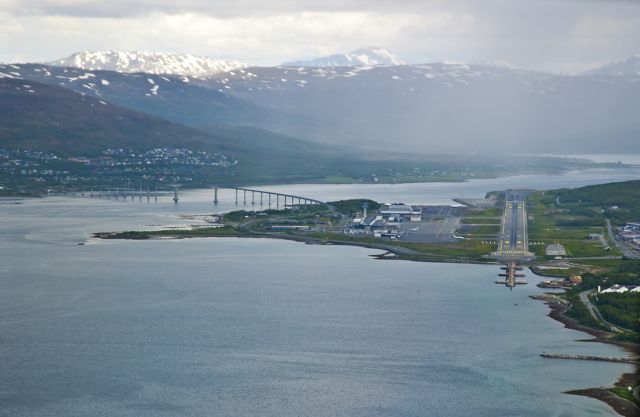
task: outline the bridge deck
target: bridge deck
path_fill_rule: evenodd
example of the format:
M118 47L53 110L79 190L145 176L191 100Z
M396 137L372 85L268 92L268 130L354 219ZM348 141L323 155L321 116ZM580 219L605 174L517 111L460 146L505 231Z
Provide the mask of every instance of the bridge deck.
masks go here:
M235 187L227 186L223 187L216 187L218 188L234 189L235 190L251 192L284 197L303 200L311 202L315 204L321 204L323 205L327 203L319 200L303 196L275 192L264 190L254 189L242 187Z

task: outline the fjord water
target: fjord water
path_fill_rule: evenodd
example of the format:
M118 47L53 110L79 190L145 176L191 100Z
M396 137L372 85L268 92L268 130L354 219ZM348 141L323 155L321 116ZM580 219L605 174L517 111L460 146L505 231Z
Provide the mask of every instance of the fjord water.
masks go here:
M300 243L262 239L204 239L153 241L85 241L89 232L185 223L178 215L192 212L188 196L209 195L209 191L192 191L176 208L165 199L159 205L59 197L39 199L4 199L0 205L0 415L13 416L437 416L615 416L609 406L592 399L562 394L564 390L611 384L631 366L596 362L551 360L538 357L543 352L625 355L614 346L576 341L587 337L546 317L547 307L527 297L540 292L529 273L530 284L511 291L495 284L497 267L374 260L369 255L377 252L360 248L304 245ZM406 199L413 199L412 186L405 186ZM306 186L290 186L293 194ZM202 200L191 207L205 207Z

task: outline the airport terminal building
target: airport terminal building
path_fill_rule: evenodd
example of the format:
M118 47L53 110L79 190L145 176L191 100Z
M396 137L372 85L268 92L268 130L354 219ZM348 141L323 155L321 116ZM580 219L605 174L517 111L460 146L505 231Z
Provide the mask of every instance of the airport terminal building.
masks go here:
M416 207L409 205L401 203L395 203L389 204L386 207L379 211L379 215L383 217L385 220L390 221L402 222L405 221L421 221L422 215L422 208Z

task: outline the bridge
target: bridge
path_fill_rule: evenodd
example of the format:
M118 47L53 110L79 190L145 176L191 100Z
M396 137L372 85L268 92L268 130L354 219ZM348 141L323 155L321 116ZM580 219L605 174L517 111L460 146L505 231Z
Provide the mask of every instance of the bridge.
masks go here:
M248 202L247 197L248 192L250 195L252 205L257 204L256 196L258 196L260 205L267 204L270 208L272 205L272 200L275 196L275 205L278 210L280 206L280 198L282 198L284 207L288 206L286 201L290 200L290 206L295 205L303 205L312 204L326 205L325 202L315 199L302 196L268 191L241 187L234 187L228 186L226 187L214 187L214 198L213 203L218 205L218 189L223 188L235 190L235 204L239 204L239 193L242 192L242 201L245 206ZM295 203L297 199L297 204Z
M213 186L213 204L217 205L220 202L218 190L223 189L235 190L235 204L246 204L274 207L278 210L282 207L284 208L293 206L308 205L324 205L328 204L320 200L304 196L243 187L227 186ZM145 201L149 203L152 199L156 204L159 197L173 195L172 201L176 204L180 201L179 189L179 185L167 185L159 187L157 186L152 187L148 186L144 187L140 186L136 187L132 186L123 187L105 186L100 186L94 187L89 190L68 192L63 194L79 195L85 197L106 198L127 201Z

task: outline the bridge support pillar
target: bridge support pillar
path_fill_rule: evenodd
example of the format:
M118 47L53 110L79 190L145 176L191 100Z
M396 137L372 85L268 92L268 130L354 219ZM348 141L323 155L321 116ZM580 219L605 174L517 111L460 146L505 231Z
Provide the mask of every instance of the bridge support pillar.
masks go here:
M246 205L246 190L243 190L243 205Z
M251 202L252 205L255 205L255 191L252 191Z
M218 204L218 189L216 186L214 189L214 198L213 202L215 206L216 205Z

